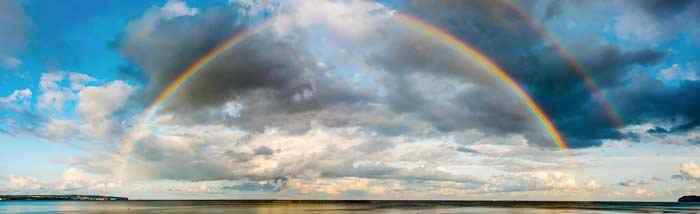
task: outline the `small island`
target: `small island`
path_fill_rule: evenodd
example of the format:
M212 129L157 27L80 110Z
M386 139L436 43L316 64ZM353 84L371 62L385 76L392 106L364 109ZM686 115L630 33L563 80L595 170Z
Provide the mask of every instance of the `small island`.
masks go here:
M694 195L687 195L689 196L684 196L678 199L678 202L696 202L700 203L700 196Z
M0 195L0 201L125 201L129 199L125 197L102 196L96 195Z

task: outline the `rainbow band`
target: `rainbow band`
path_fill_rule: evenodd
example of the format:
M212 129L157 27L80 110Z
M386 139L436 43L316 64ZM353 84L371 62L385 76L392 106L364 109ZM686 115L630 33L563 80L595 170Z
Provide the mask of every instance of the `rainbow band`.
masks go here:
M463 55L473 60L478 63L504 83L519 97L524 101L524 103L537 119L541 122L552 139L557 146L562 149L567 149L568 146L561 135L556 128L547 115L536 103L519 84L512 79L505 70L501 68L486 56L461 40L442 29L414 17L403 14L396 14L397 20L408 26L414 27L417 31L438 39L454 49Z
M221 44L208 52L184 70L172 83L168 85L152 103L149 107L148 111L152 113L155 112L158 107L176 93L179 87L185 83L190 78L198 72L210 62L223 52L241 43L251 36L267 28L272 22L268 21L253 28L247 29L238 33L226 40Z
M591 93L596 102L603 108L608 119L616 128L620 128L624 127L624 122L620 115L610 103L606 97L605 94L594 80L587 72L581 64L577 61L573 55L569 53L553 35L546 31L545 27L537 23L534 19L512 2L507 0L497 0L502 4L508 7L511 11L515 12L518 17L525 21L528 26L533 30L544 40L549 42L557 53L566 61L568 65L572 67L577 76L583 80L586 87Z
M555 144L561 149L567 149L569 148L564 139L547 115L535 102L518 83L513 80L506 72L486 56L456 37L441 29L428 23L407 15L398 13L393 16L398 22L421 33L438 40L453 48L464 56L478 63L497 78L503 82L521 99L531 112L544 127L547 133ZM180 87L189 79L223 52L241 43L251 36L268 27L275 19L271 19L256 27L241 32L228 39L218 46L210 51L186 69L169 85L168 85L146 110L146 119L155 113L160 105L174 95ZM132 146L129 139L127 139L126 151L128 152Z

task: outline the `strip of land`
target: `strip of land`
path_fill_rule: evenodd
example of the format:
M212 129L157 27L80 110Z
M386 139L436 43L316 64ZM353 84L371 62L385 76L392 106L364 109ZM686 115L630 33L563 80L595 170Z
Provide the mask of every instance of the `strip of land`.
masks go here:
M0 195L0 200L5 201L26 201L41 200L45 201L49 200L52 201L123 201L128 200L128 198L122 197L105 196L95 195Z

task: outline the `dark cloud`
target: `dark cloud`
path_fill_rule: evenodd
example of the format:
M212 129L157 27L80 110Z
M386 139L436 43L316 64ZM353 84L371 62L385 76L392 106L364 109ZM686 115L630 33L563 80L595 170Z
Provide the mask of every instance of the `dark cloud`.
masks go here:
M562 56L541 33L536 31L536 24L530 23L523 13L535 13L533 5L526 2L519 5L522 11L516 11L513 7L498 1L446 1L387 1L395 8L402 12L415 15L445 29L477 47L501 65L520 83L524 85L526 89L554 120L559 129L564 133L572 147L586 147L599 144L601 139L620 139L628 136L618 131L605 109L593 95L591 89L576 72L566 57ZM627 91L625 92L608 92L608 99L627 124L636 124L655 119L660 119L678 116L690 120L687 124L692 127L697 114L693 102L679 101L678 97L682 94L688 97L693 97L695 93L691 82L682 83L680 88L671 88L662 84L647 88L635 90L629 88L628 78L641 70L658 64L666 58L665 50L658 50L651 48L628 49L617 46L584 39L573 43L571 54L582 66L585 73L596 82L603 91ZM693 4L683 1L674 2L658 1L659 10L670 10L678 13L690 10ZM561 8L565 2L556 1L548 4L545 16L556 14L556 8ZM668 102L679 104L669 108L658 108ZM583 9L577 13L587 13L587 6L576 4ZM638 3L630 2L630 6L634 7ZM645 96L634 96L642 92ZM640 81L634 81L633 85L637 85Z
M330 127L359 126L386 136L411 135L422 130L412 127L411 123L429 123L435 133L449 133L475 129L494 135L524 134L535 143L542 144L548 141L539 126L532 126L536 122L510 90L476 64L440 42L387 19L379 19L380 24L365 26L373 33L356 37L334 37L334 32L322 28L292 27L285 37L267 29L220 55L196 75L188 80L165 106L165 111L177 112L177 119L191 124L221 122L259 132L268 127L280 127L295 133L305 133L313 120ZM166 19L158 16L158 8L153 8L139 19L132 21L118 46L122 53L149 76L148 98L152 99L188 66L225 39L253 25L239 20L249 20L246 16L235 11L218 8L205 9L198 15ZM318 33L328 36L337 50L353 50L349 54L342 51L325 51L321 54L314 52L314 46L319 45ZM350 70L357 73L358 78L375 79L373 85L359 85L347 76L346 66L352 66L367 64L366 70ZM232 101L242 105L237 116L223 115L216 111ZM378 119L404 114L408 119ZM385 12L373 10L367 16L371 18ZM374 106L387 106L389 111ZM355 58L350 63L345 57Z
M643 179L641 180L627 180L619 182L618 183L619 186L626 187L634 187L645 186L651 184L651 182Z
M689 0L651 0L647 1L639 1L640 4L642 4L643 8L654 15L662 17L666 17L676 15L684 10L689 9L698 9L696 8L691 8L695 1Z
M222 190L229 191L252 192L278 192L286 188L288 183L288 178L277 178L277 179L265 181L255 182L245 182L241 184L225 186L221 187Z
M561 1L559 0L553 0L555 1L551 1L547 6L545 11L545 15L544 20L546 21L551 19L557 16L563 12L562 9Z
M630 83L623 88L612 92L613 98L618 100L619 106L624 115L635 115L635 117L626 117L627 120L634 123L641 123L653 119L664 118L670 122L674 122L678 125L665 131L671 133L680 133L691 130L699 125L700 117L700 85L700 81L682 81L678 86L670 87L666 85L658 79L648 76L639 74L635 79L636 81ZM660 135L664 131L659 129L656 133Z
M532 124L533 119L515 100L497 81L463 59L455 52L447 50L441 44L384 20L383 27L365 26L378 33L356 40L339 40L338 49L353 50L352 55L365 55L357 60L326 49L321 55L313 48L321 43L317 34L326 35L327 31L291 28L291 33L281 37L273 32L262 32L221 55L179 89L178 96L169 101L166 109L182 113L178 117L194 123L222 121L251 130L262 130L266 127L280 127L300 133L309 130L311 121L316 120L329 127L359 125L390 137L410 133L413 129L403 124L363 120L363 116L350 113L375 104L386 105L393 114L409 114L414 119L430 123L436 132L445 133L476 129L495 135L524 134L534 143L548 141ZM523 2L514 7L499 1L384 1L390 8L419 17L448 31L478 48L504 68L523 86L551 117L573 148L597 145L604 139L619 139L632 136L619 132L606 109L593 95L591 89L568 61L523 13L534 13L537 2ZM254 25L246 14L224 8L209 8L194 16L184 16L171 19L151 18L158 12L156 7L131 24L118 46L124 55L148 74L150 97L153 97L199 57L228 37ZM653 66L665 58L664 52L648 48L629 49L584 39L570 44L573 56L582 66L585 73L596 82L627 124L636 124L661 117L678 116L690 120L675 130L691 130L697 122L692 103L680 103L672 108L650 109L670 95L693 95L693 83L685 83L679 88L672 89L662 85L655 89L642 87L630 88L626 80L641 68ZM383 95L362 92L357 85L328 75L342 75L343 64L369 64L377 75L382 75L379 81ZM239 116L213 115L207 111L219 108L232 101L242 103ZM565 16L561 10L567 2L553 1L546 5L544 17ZM449 80L476 87L448 96L435 96L450 91ZM679 2L672 4L656 2L668 10L686 11L695 4ZM635 98L643 94L653 99ZM368 111L364 116L371 115L380 111ZM360 117L343 117L337 115L348 114ZM660 95L659 89L667 91ZM350 106L344 109L336 106Z
M228 38L250 27L249 23L239 23L242 17L228 8L213 8L194 16L185 16L169 19L159 17L159 8L152 8L142 19L131 23L124 38L119 42L122 53L149 75L149 96L154 97L176 78L189 66L210 50ZM291 82L298 74L297 70L303 65L289 44L269 42L263 38L256 38L246 42L236 49L236 55L228 53L206 66L199 76L188 81L170 106L172 108L186 108L191 111L206 106L220 104L235 97L248 90L271 88L277 90L293 87Z

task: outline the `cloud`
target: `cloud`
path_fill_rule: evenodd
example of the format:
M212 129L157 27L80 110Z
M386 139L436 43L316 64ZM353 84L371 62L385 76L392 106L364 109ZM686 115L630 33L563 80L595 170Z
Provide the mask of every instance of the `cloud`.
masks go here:
M4 178L0 178L0 192L11 193L30 193L39 189L43 188L44 184L43 184L35 178L26 176L9 175L8 177Z
M122 109L129 101L131 95L136 91L135 87L119 80L105 83L98 85L96 79L86 74L66 71L56 71L42 74L39 83L39 92L35 107L31 106L33 93L28 89L18 90L5 97L0 97L0 103L8 109L18 112L3 122L3 133L15 135L23 135L27 134L36 136L56 142L65 142L77 140L99 141L105 143L120 137L123 127L120 114Z
M114 190L120 187L122 185L117 181L103 175L99 175L86 172L84 170L77 168L67 168L63 173L60 178L55 181L52 185L51 189L55 191L64 192L81 192L86 193L110 190Z
M77 168L68 168L59 176L50 180L41 180L37 178L29 176L23 176L11 175L4 179L0 178L0 192L12 194L94 194L98 192L111 191L117 191L121 185L109 177L88 173L81 169Z
M31 103L32 94L31 90L27 89L20 90L16 90L9 95L4 97L0 97L0 106L7 109L14 111L20 112L29 110Z
M41 75L40 83L39 84L41 92L38 101L38 108L43 110L52 111L62 111L65 102L69 100L74 99L74 95L73 91L64 88L60 86L61 82L65 79L63 72L49 72Z
M577 181L576 177L568 173L560 171L532 171L528 172L515 173L508 175L501 175L490 178L488 184L483 186L480 191L487 193L492 192L536 192L540 191L556 193L580 193L582 194L591 192L600 191L602 187L595 179L589 179L582 181Z
M688 179L692 179L699 180L700 178L700 165L697 164L692 162L687 162L689 163L682 163L680 167L680 171L681 175Z
M31 22L29 18L26 14L20 1L2 1L0 4L0 26L4 26L4 30L0 30L0 38L3 42L0 45L0 66L9 69L15 69L22 64L21 60L17 59L15 54L21 51L25 48L27 41L27 36Z
M80 139L80 135L79 122L67 119L50 118L41 123L38 127L32 127L32 134L36 135L49 140L53 142L68 142Z
M627 187L632 187L645 186L651 183L645 180L626 180L618 183L620 186Z
M199 13L199 9L196 8L192 8L187 5L186 2L179 0L170 0L166 2L166 3L162 8L164 18L166 19L170 19L179 17L184 16L193 16Z
M232 126L255 132L263 131L268 126L301 132L308 131L310 123L319 122L327 126L361 125L384 135L414 134L420 126L432 126L422 132L447 133L475 129L496 135L510 135L525 134L532 143L544 145L548 138L540 127L532 125L534 118L508 89L482 68L429 37L415 33L410 28L395 25L392 10L379 4L363 1L331 2L300 1L293 3L272 4L276 15L269 29L263 30L233 49L222 54L179 88L178 92L164 105L164 111L177 112L176 120L183 124L224 122ZM147 97L154 97L189 65L229 36L255 24L248 13L214 7L202 9L197 15L168 20L160 20L158 24L146 24L156 14L151 10L129 24L125 35L119 42L121 52L133 63L139 66L150 78L147 89ZM392 119L387 115L402 115L406 117ZM184 28L198 28L183 32ZM149 36L142 36L147 30ZM184 44L178 41L191 41Z
M76 110L80 115L81 119L85 125L80 129L89 136L93 136L99 139L107 140L112 136L117 136L113 133L117 132L117 125L113 117L117 110L121 109L126 103L131 94L135 91L134 87L122 81L117 80L101 86L92 86L82 87L78 93L78 105Z
M128 136L125 148L116 159L86 158L86 162L95 163L84 167L88 172L102 172L134 182L145 180L164 180L182 182L185 186L170 188L175 192L263 191L272 194L297 194L350 197L407 192L429 192L442 195L462 195L479 193L485 185L499 186L482 191L495 194L507 188L487 180L495 174L525 176L524 171L542 171L574 168L550 147L549 137L516 95L473 59L466 57L439 41L410 27L396 24L393 9L374 2L358 1L296 1L262 6L240 7L248 3L237 1L230 4L238 8L213 7L200 9L197 14L164 20L162 8L152 8L130 22L118 44L120 53L148 77L143 102L150 102L191 64L230 36L256 25L259 20L270 20L269 26L216 58L178 88L177 93L165 102L151 120L130 126L136 128ZM584 181L571 183L569 174L544 173L528 175L530 181L517 181L518 185L541 185L543 191L562 192L596 188L599 183ZM607 55L623 62L600 67L605 70L653 60L655 55L642 51L621 51L612 47ZM231 181L235 184L219 185L218 181ZM481 174L488 167L496 170ZM263 8L267 12L249 12ZM590 50L597 54L604 51Z
M633 125L666 118L679 117L689 121L697 121L695 111L686 110L694 107L693 102L678 103L672 108L653 108L652 106L665 105L664 97L692 97L697 80L689 80L683 76L692 76L693 72L683 71L675 84L645 87L635 79L646 79L643 74L659 65L664 64L673 57L667 50L658 47L662 42L679 35L695 35L681 27L664 27L664 37L651 36L652 41L637 39L646 35L636 35L620 38L623 42L592 34L582 39L570 32L590 32L595 29L614 29L628 15L631 20L642 22L646 18L667 20L660 23L676 23L680 26L688 25L687 20L694 20L697 3L691 2L667 7L677 12L660 17L647 11L643 5L654 2L620 1L610 4L603 4L561 1L556 3L544 2L535 6L519 2L520 12L507 5L496 2L462 2L440 1L428 4L420 1L388 1L388 5L398 11L414 15L444 29L481 50L509 72L518 83L522 84L553 120L559 129L567 139L570 146L576 148L600 145L604 140L626 138L606 115L607 111L601 106L584 81L567 61L552 45L553 41L543 36L525 16L540 17L538 8L546 9L549 4L560 4L561 8L581 8L577 10L565 10L555 18L542 25L560 44L563 49L573 54L573 59L582 65L584 72L597 83L607 100L627 124ZM654 29L654 24L636 22L628 25L642 31ZM637 97L638 93L660 98L648 99L624 99L628 97ZM620 29L627 33L632 33L633 29ZM614 22L599 17L613 17ZM661 1L661 5L672 4ZM645 44L637 44L641 40Z
M74 91L80 91L85 85L85 84L95 80L94 78L86 74L71 72L69 73L68 74L68 79L70 83L70 89Z
M221 187L221 190L227 191L232 190L232 191L247 192L278 192L283 190L287 187L288 183L288 179L284 178L278 178L278 179L256 182L245 182L241 184L231 185Z
M561 1L557 0L554 0L549 3L546 8L544 21L545 20L546 21L551 19L559 15L563 12L562 10Z
M22 61L14 57L0 55L0 64L3 67L10 69L15 69L22 65Z
M672 39L682 34L686 34L690 36L697 36L700 31L693 29L687 29L678 28L687 24L696 22L700 13L700 6L697 2L684 0L674 1L662 1L655 0L651 1L622 1L617 4L626 10L619 10L622 12L616 26L619 35L625 38L635 38L639 42L657 42Z
M659 75L660 79L666 82L677 81L696 81L700 80L700 78L696 72L687 67L683 68L678 64L673 64L672 66L664 69L661 69Z

